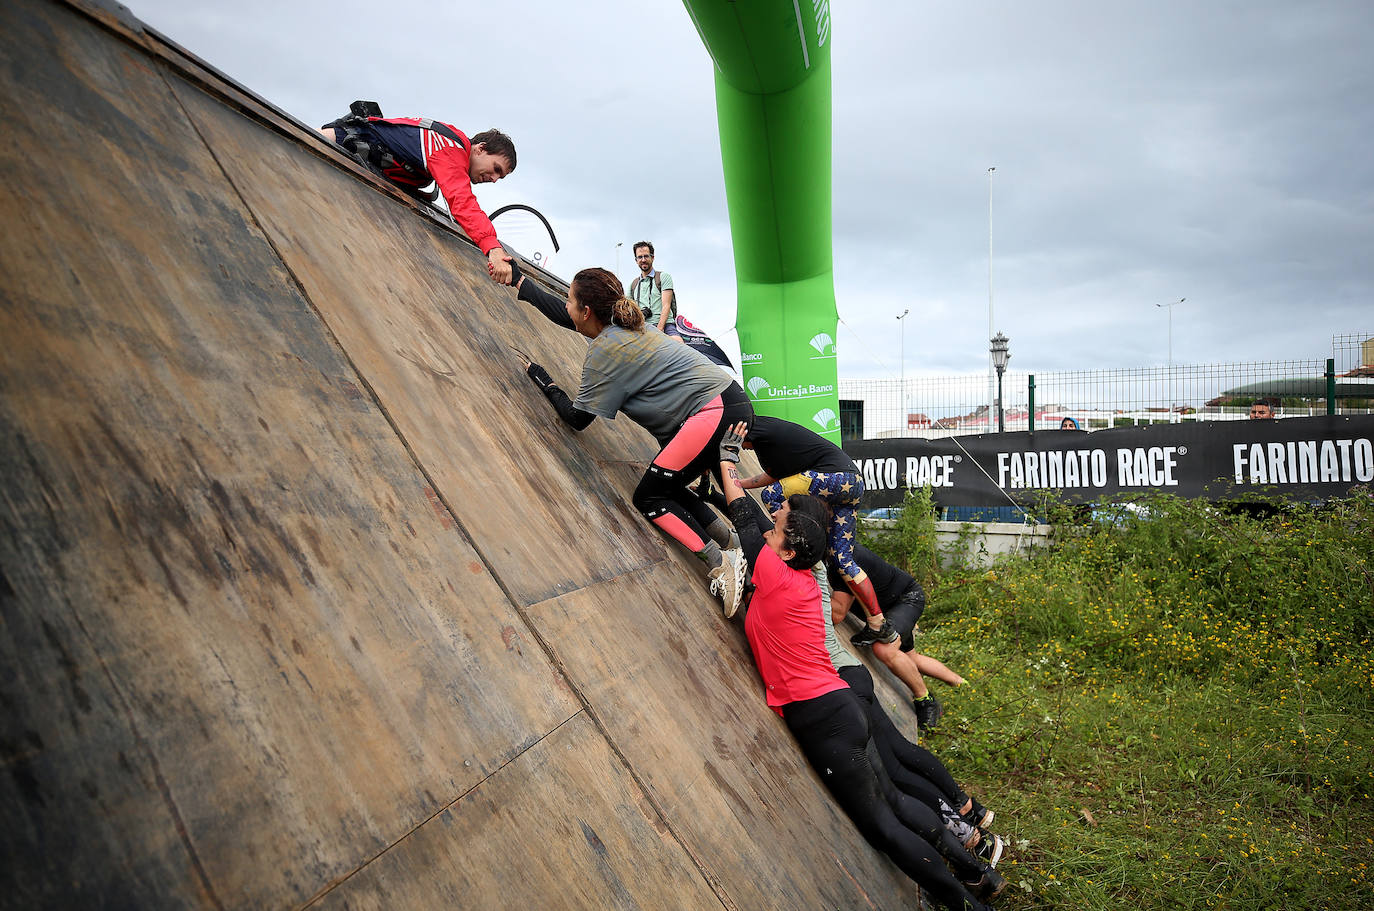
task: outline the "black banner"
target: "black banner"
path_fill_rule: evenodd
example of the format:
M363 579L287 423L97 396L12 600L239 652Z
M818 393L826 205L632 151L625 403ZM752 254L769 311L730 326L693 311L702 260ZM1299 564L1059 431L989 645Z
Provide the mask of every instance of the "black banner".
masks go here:
M1048 492L1068 503L1083 503L1151 489L1189 498L1230 499L1253 493L1303 501L1345 495L1355 486L1374 480L1374 416L1363 415L1146 425L1090 432L1052 430L954 437L935 440L900 438L846 442L844 449L855 461L866 483L862 508L900 505L905 487L931 486L935 502L943 506L997 506L1013 501L1026 506Z

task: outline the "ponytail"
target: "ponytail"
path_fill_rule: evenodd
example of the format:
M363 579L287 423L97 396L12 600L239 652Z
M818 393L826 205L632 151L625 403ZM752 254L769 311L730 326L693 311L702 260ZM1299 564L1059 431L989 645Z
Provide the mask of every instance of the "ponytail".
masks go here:
M613 305L612 319L614 324L628 330L635 331L643 331L645 324L644 311L635 303L624 297L620 297Z

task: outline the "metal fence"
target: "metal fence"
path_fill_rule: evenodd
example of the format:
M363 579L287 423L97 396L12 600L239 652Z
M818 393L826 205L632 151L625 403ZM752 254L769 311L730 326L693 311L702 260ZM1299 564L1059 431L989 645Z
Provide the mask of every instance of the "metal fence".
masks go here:
M1280 381L1323 379L1327 369L1326 359L1300 360L1083 371L1046 372L1006 371L1002 381L1002 420L1005 431L1030 430L1030 376L1034 376L1034 425L1037 430L1058 428L1063 418L1072 417L1083 430L1172 421L1248 419L1249 404L1262 394L1245 389L1281 388ZM985 373L953 376L909 376L904 380L840 380L846 434L872 438L903 436L934 438L997 431L996 382ZM1374 361L1374 333L1334 336L1332 354L1335 374L1347 375ZM1327 413L1325 392L1317 395L1263 395L1275 401L1278 417ZM1371 413L1374 390L1367 396L1335 398L1337 414ZM1374 384L1373 379L1343 381L1343 389L1353 382Z

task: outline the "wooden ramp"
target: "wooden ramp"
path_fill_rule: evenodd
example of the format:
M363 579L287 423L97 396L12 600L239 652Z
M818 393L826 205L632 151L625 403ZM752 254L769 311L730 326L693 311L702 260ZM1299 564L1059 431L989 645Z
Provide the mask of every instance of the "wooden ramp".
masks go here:
M109 5L10 0L0 5L0 277L0 756L0 906L19 908L739 908L912 908L917 892L837 811L764 701L740 631L721 619L698 566L653 532L628 501L653 440L622 418L576 435L562 427L511 356L508 342L538 354L558 377L576 377L584 344L486 280L484 258L459 234L347 161L310 132Z

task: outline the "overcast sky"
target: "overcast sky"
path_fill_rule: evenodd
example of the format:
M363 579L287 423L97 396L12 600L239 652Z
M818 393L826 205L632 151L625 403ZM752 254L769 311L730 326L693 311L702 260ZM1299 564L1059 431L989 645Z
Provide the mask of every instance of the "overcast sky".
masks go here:
M992 175L992 290L996 328L1011 338L1012 367L1029 372L1163 364L1168 358L1168 316L1157 304L1187 298L1173 310L1173 361L1180 364L1329 357L1332 335L1374 331L1374 8L1367 0L1206 2L1166 0L905 3L832 0L834 229L840 377L896 377L904 337L907 376L986 370L989 296L989 166ZM331 0L129 0L135 15L286 111L314 125L339 117L355 97L377 100L387 113L432 116L472 133L496 125L516 139L520 162L512 178L476 191L486 210L521 201L547 214L563 247L551 267L565 277L587 265L617 266L624 280L634 273L630 244L650 238L679 289L682 311L736 354L734 276L715 113L712 65L681 3L626 0L409 3L400 8ZM911 308L904 334L895 317Z

